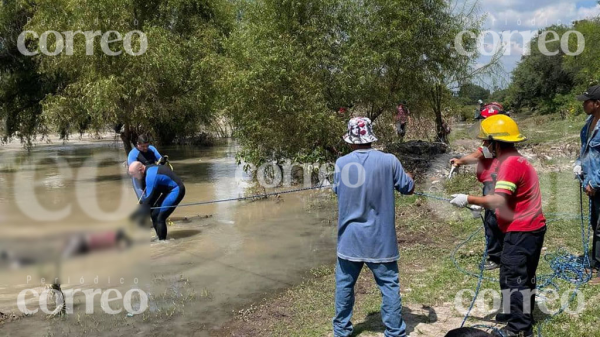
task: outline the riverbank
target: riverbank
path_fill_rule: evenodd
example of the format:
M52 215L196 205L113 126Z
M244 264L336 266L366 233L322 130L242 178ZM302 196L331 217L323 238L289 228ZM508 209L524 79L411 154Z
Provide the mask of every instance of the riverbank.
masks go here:
M411 336L442 336L448 331L461 325L464 316L454 303L456 295L460 290L475 290L478 280L458 270L456 265L469 272L477 274L485 243L481 232L459 249L453 258L453 250L481 226L481 220L472 218L470 212L456 209L443 202L421 197L397 197L396 224L401 258L399 262L403 302L403 315ZM568 213L574 215L579 213L579 192L570 169L578 151L578 133L583 123L583 116L578 121L564 121L547 116L519 120L523 133L529 136L529 141L521 149L538 170L543 197L543 206L549 220L549 229L545 244L545 252L551 254L562 248L575 255L582 254L581 231L578 219L561 219L551 213ZM312 270L312 277L301 284L275 296L256 303L237 312L236 318L221 329L213 330L213 336L332 336L331 319L334 313L334 288L333 265ZM594 286L586 285L581 288L586 307L576 314L563 313L541 325L542 336L600 336L600 331L594 331L591 327L600 313L597 290ZM357 336L383 336L384 328L381 323L379 291L368 270L363 272L356 286L357 295L353 320ZM446 173L442 168L434 166L420 181L418 189L432 191L440 195L462 192L480 193L480 187L469 169L449 181L441 177ZM475 126L467 125L455 135L449 153L436 156L445 158L455 153L466 153L478 145L471 135ZM489 294L485 302L479 298L465 326L479 324L494 325ZM562 295L569 295L574 286L565 281L556 281ZM498 290L497 282L483 281L481 289L491 291ZM552 274L549 264L542 260L537 274ZM549 312L561 309L561 303L548 301ZM537 310L536 317L540 322L551 317ZM466 295L461 303L467 308L472 298ZM485 271L485 276L497 277L497 271ZM571 308L575 311L576 303L572 303Z
M208 336L208 332L233 318L232 311L298 284L312 267L332 263L335 235L331 222L333 211L308 207L329 197L326 191L308 191L255 201L225 202L178 207L172 218L187 218L168 227L167 242L149 242L154 230L132 228L126 218L137 205L124 164L126 158L123 149L101 141L97 144L56 144L29 152L22 149L15 152L13 165L0 172L6 187L0 191L4 233L0 246L23 263L17 269L0 262L0 334L4 336L129 336L137 334L154 335ZM186 184L186 194L183 204L244 197L248 187L235 160L237 149L235 141L213 147L183 146L160 147L161 152L169 155L175 171ZM112 228L129 229L136 243L129 250L96 252L62 261L59 267L52 263L70 234L89 233ZM90 302L79 289L106 292L113 288L123 294L133 289L142 289L148 296L148 310L130 317L118 301L110 304L119 314L107 314L101 306L99 295ZM60 276L61 286L65 294L73 293L73 313L61 318L47 320L39 305L35 291L40 294L49 280L54 280L56 273ZM64 219L32 220L29 206L37 200L47 212L66 209ZM37 313L25 317L17 306L17 297L25 289L25 303L30 310L38 309ZM94 205L110 214L97 220L91 218ZM28 183L34 185L35 193L16 198ZM65 174L57 169L56 157L72 174ZM90 315L86 311L89 304L95 309Z

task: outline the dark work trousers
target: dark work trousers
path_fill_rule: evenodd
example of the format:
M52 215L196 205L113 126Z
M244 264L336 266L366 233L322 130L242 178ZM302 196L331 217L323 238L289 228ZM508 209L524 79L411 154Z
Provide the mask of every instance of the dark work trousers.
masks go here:
M591 210L590 208L591 216L591 221L593 232L592 243L592 250L590 258L590 263L592 267L596 268L600 268L600 226L597 225L600 220L600 195L598 192L594 197L590 197L591 205Z
M498 226L495 210L487 210L486 208L484 215L484 224L487 243L487 250L488 260L492 261L498 264L501 264L501 257L504 238L504 234ZM492 181L484 183L483 191L483 195L493 194L495 187Z
M509 232L505 234L504 244L501 258L500 279L500 286L503 297L503 311L510 314L507 328L511 331L517 333L524 330L527 334L531 332L534 323L533 316L533 310L535 302L536 276L536 271L539 261L546 231L546 226L533 232Z

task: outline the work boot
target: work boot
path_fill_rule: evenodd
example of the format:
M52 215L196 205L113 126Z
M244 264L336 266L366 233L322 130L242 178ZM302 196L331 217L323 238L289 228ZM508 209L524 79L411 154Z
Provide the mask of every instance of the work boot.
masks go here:
M509 321L509 318L512 316L508 313L497 313L495 317L495 321L502 323L505 323Z
M500 266L500 265L494 261L488 260L483 264L483 269L486 270L493 270L501 267Z
M532 331L526 332L528 331L523 331L515 332L508 330L506 327L499 330L500 331L494 330L493 332L493 336L500 337L533 337L533 333Z

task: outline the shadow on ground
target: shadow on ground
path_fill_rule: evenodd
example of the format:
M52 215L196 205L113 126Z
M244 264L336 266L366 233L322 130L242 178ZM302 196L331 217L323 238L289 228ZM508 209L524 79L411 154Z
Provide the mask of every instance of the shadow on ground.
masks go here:
M428 313L426 314L415 314L407 307L402 307L402 316L407 326L406 329L407 334L413 332L416 326L421 323L429 324L437 322L437 315L434 309L428 306L423 306L422 309ZM354 326L354 331L352 336L358 336L364 333L384 333L385 327L382 321L380 312L372 312L367 315L364 321Z

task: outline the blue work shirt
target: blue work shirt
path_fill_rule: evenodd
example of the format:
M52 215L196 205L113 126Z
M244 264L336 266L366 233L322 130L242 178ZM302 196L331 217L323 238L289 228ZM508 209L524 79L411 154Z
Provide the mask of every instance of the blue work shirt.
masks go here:
M349 154L338 159L335 167L333 190L338 195L338 207L339 211L337 256L343 259L356 262L384 263L397 261L399 257L395 225L395 189L404 195L413 191L414 181L406 175L400 162L394 155L385 153L372 149L367 150L356 150Z
M589 185L596 190L600 189L600 132L598 132L600 125L598 121L588 140L588 131L594 118L593 116L589 116L584 127L582 128L580 136L582 145L580 155L577 161L577 164L581 165L584 178L583 184L584 188Z

